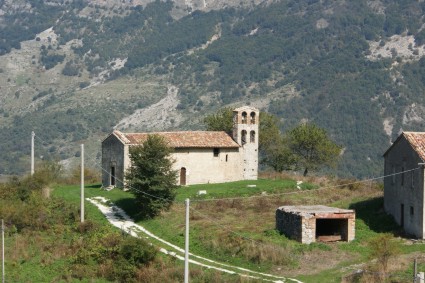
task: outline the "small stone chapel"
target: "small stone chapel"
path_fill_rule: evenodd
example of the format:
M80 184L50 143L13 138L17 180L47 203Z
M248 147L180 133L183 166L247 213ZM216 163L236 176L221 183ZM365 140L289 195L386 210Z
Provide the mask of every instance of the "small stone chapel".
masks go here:
M248 106L233 109L233 131L231 136L223 131L191 131L169 132L135 133L125 133L115 130L102 141L102 187L125 187L125 172L131 165L129 151L130 147L143 144L149 134L157 134L163 137L174 150L171 157L175 161L173 166L178 172L178 185L185 185L228 182L242 180L256 180L258 175L258 151L259 129L259 109Z

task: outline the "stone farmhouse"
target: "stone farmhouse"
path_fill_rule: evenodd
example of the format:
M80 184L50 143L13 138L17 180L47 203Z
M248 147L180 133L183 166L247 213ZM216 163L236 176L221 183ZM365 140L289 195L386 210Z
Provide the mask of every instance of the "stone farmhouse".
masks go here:
M247 106L233 110L233 131L232 136L222 131L192 131L170 132L138 133L125 133L115 130L102 141L102 187L125 187L125 172L131 165L129 153L130 147L140 145L146 140L149 134L157 134L163 137L174 150L171 157L175 161L173 166L178 172L178 184L183 185L228 182L242 180L256 180L258 173L258 148L259 126L259 109Z
M425 200L424 168L422 164L425 162L425 132L403 132L389 148L384 154L385 163L384 166L384 175L389 177L384 178L384 205L386 212L392 215L397 223L403 228L405 232L418 238L425 239L425 227L424 222L425 210L424 206Z

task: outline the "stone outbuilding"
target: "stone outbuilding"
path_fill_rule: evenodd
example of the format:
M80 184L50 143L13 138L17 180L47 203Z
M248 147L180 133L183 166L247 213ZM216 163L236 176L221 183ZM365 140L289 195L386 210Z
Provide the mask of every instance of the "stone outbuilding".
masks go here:
M309 244L313 242L350 241L354 240L355 236L355 210L342 209L320 205L313 205L311 206L285 206L279 207L276 211L276 229L287 237L298 241L302 243Z
M218 131L192 131L170 132L138 133L125 133L115 130L102 141L102 187L125 187L125 172L131 166L131 162L129 153L132 146L142 145L150 134L156 134L162 136L173 150L171 157L174 162L173 167L178 173L178 184L185 185L211 183L219 183L242 180L256 180L258 175L258 151L259 129L259 112L256 108L245 106L233 110L233 130L231 134Z
M386 212L394 217L395 221L403 228L405 232L418 238L425 239L425 227L424 223L425 215L424 173L425 151L425 132L403 132L389 148L384 154L384 188L384 207Z

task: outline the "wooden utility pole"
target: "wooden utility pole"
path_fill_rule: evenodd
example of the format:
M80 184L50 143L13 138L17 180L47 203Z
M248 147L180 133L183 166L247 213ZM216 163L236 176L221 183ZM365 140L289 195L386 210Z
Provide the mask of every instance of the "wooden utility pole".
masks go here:
M185 240L185 259L184 278L184 283L188 283L189 281L189 199L186 199L185 204L186 202L186 221Z
M81 215L81 223L85 222L84 221L84 144L81 144L81 205L80 209Z
M2 242L2 283L5 283L5 260L4 251L5 247L4 242L4 221L2 218L1 225Z
M34 173L35 171L34 152L34 139L35 135L34 131L32 131L31 136L31 177Z

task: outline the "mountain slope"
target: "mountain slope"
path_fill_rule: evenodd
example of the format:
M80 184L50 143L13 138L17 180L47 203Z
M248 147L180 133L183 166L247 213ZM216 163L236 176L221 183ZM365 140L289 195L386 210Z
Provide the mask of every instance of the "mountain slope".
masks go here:
M425 103L422 93L425 89L424 53L425 33L423 16L425 4L419 1L332 1L292 0L259 2L185 1L128 1L58 1L29 3L0 0L0 18L2 38L0 62L2 101L0 106L1 150L0 174L18 173L27 170L30 131L34 130L43 142L40 154L47 158L68 159L78 154L78 143L87 143L94 156L98 153L100 139L114 127L125 130L198 129L203 115L225 105L238 105L250 103L279 116L285 130L303 121L312 121L325 128L344 149L337 175L365 177L382 174L382 154L401 130L423 130ZM20 25L26 35L15 39L11 35ZM25 19L29 13L34 20L31 29Z

